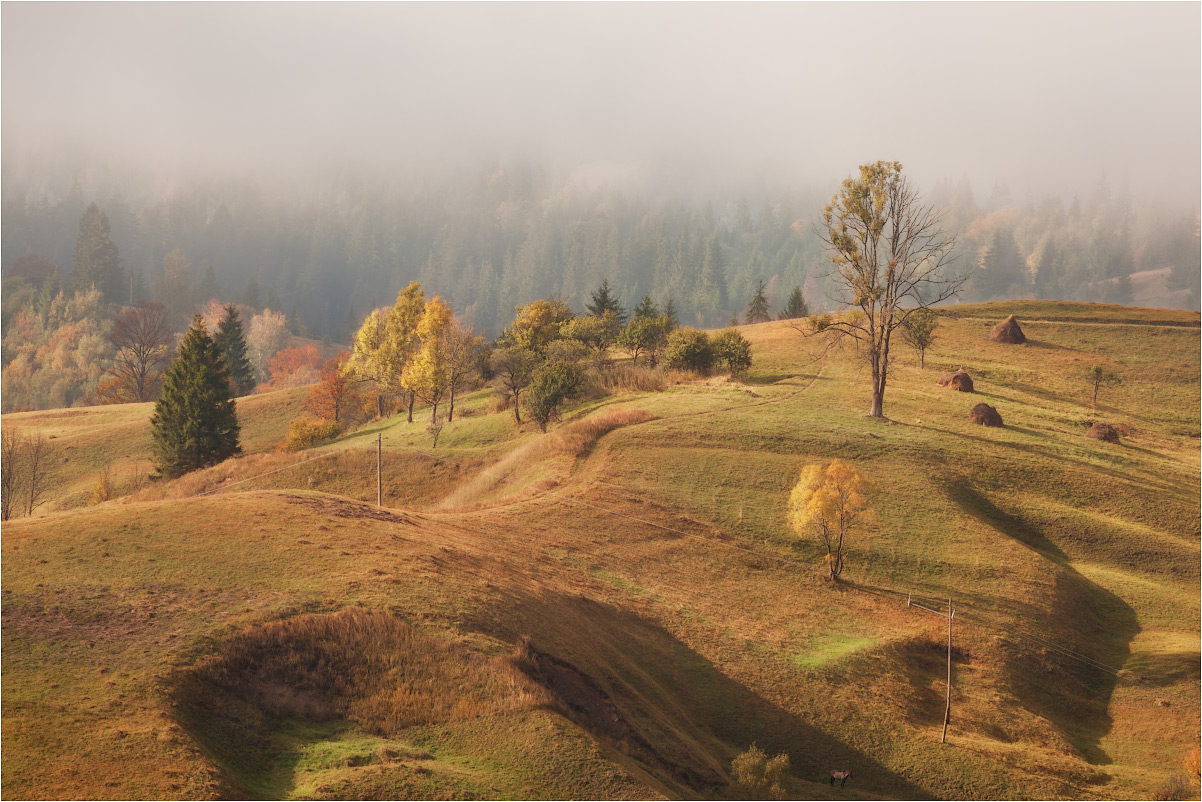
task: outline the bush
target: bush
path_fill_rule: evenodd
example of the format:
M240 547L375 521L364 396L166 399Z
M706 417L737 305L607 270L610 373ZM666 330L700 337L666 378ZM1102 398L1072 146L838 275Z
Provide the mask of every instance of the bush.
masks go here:
M670 369L689 370L707 376L713 366L715 359L714 348L707 334L691 327L676 329L668 336L664 357L665 365Z
M534 371L530 385L526 393L526 403L530 415L544 433L550 421L558 419L560 407L579 390L584 379L584 374L579 365L568 361L553 359L545 363Z
M745 374L752 364L751 343L733 328L727 328L717 335L712 341L712 345L715 361L725 366L732 376L740 376Z
M90 503L93 506L104 502L110 500L113 494L113 488L111 478L111 468L107 464L102 470L94 490L93 496Z
M789 769L790 760L787 754L779 754L771 759L753 743L750 748L732 761L732 781L730 789L730 798L748 800L781 800L786 798L786 792L782 784L782 780Z
M1183 800L1196 798L1188 777L1181 773L1173 773L1168 776L1163 784L1153 791L1151 800Z
M336 437L342 433L342 425L336 421L303 417L294 420L282 445L282 451L296 451L306 449Z

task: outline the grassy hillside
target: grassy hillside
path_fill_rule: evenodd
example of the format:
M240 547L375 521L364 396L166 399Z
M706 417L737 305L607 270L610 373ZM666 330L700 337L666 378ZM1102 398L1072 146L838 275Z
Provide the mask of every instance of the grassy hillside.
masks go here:
M383 420L310 453L271 455L301 396L272 393L243 405L247 457L92 508L83 507L100 461L146 459L145 407L5 415L4 425L39 426L73 448L60 490L41 517L7 523L3 540L3 790L13 797L265 796L270 797L721 797L734 756L752 744L791 756L789 794L807 798L1146 798L1199 742L1199 315L1085 304L1021 303L950 307L923 371L909 352L896 352L883 421L868 420L867 374L850 351L825 355L781 322L744 327L757 360L746 384L713 378L583 403L547 436L488 410L487 393L472 395L433 451L423 421ZM851 461L873 481L872 522L854 538L845 583L827 583L816 541L795 538L784 523L787 494L803 465L835 457ZM957 605L950 742L941 746L946 620L906 605L909 592L928 606ZM1100 362L1124 377L1092 407L1083 369ZM1031 342L1013 347L988 341L988 328L1014 311ZM973 376L978 392L967 396L935 386L938 375L961 366ZM988 430L966 420L978 400L995 405L1007 426ZM1127 434L1118 446L1083 437L1089 421L1112 422ZM375 509L375 437L383 434L386 510ZM843 792L821 783L834 768L855 771Z

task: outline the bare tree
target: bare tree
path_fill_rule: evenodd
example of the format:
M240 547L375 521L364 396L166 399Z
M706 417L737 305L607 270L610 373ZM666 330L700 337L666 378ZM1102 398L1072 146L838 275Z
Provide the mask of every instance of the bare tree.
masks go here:
M810 316L805 334L825 333L833 335L832 342L849 336L859 343L872 370L871 417L883 417L883 401L887 384L891 337L912 313L956 296L967 277L947 274L955 240L941 230L943 212L923 204L917 192L901 174L901 163L881 161L860 166L858 178L847 178L824 210L819 235L830 251L837 302L851 309L840 316Z
M485 346L485 340L474 332L470 327L453 318L442 341L442 347L444 351L449 399L447 422L452 423L457 390L465 385L480 363L479 353Z
M167 307L159 303L148 303L126 309L115 319L110 338L117 351L110 373L115 377L128 396L139 402L147 401L152 399L159 374L170 358L169 346L173 341L173 333L168 321Z
M49 460L49 450L48 441L43 433L39 432L27 438L25 443L26 491L26 515L32 515L34 510L43 503L42 497L46 491L48 483L47 472L47 464Z
M20 466L23 438L19 430L9 424L0 431L0 520L6 521L13 517L14 507L19 503L17 499L19 494L21 473Z
M1096 408L1098 395L1100 388L1108 388L1116 386L1122 383L1121 377L1113 372L1100 365L1093 365L1088 370L1086 374L1089 382L1092 387L1092 405Z

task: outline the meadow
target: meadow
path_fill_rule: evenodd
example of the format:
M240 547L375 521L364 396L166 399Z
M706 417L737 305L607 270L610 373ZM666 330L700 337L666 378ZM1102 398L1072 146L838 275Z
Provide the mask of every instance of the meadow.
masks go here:
M868 419L868 372L850 349L825 350L781 321L741 327L756 360L746 379L672 377L664 390L623 391L579 402L546 435L494 408L488 389L466 396L432 449L423 412L371 422L327 445L293 454L276 451L305 394L302 389L241 399L244 456L171 482L147 482L150 404L4 415L4 425L54 436L55 486L38 514L3 526L3 779L7 796L109 798L724 798L734 757L752 745L791 758L786 790L795 798L1150 798L1198 747L1200 719L1199 314L1101 305L1025 301L946 307L924 370L913 353L896 348L883 420ZM871 480L871 518L853 537L843 582L827 581L817 540L790 531L784 506L803 466L839 457ZM906 602L956 607L949 743L942 744L947 622ZM989 327L1014 312L1029 340L1018 347L989 341ZM1092 407L1086 369L1098 363L1124 378ZM92 487L106 464L117 479L118 498L90 507ZM936 385L939 375L960 367L971 373L977 392L963 395ZM1001 412L1004 428L982 428L966 418L981 400ZM1090 422L1111 422L1124 434L1118 445L1084 437ZM376 436L383 439L383 508L376 508ZM825 782L830 769L854 770L843 790Z

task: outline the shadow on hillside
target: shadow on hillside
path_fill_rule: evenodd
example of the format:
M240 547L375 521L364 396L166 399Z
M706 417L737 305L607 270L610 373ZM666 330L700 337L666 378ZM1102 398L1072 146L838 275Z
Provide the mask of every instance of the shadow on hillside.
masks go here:
M605 697L605 720L596 720L596 704L566 703L572 717L602 742L631 757L676 794L686 797L723 794L731 759L754 743L770 755L782 752L789 754L793 778L818 782L833 768L852 767L863 791L899 798L931 798L931 791L885 768L876 760L805 721L721 672L717 666L656 624L632 612L580 596L493 587L494 602L464 622L466 627L513 643L528 635L532 647L583 678L574 685L587 684ZM625 733L619 742L613 733Z
M1025 710L1048 721L1090 764L1110 764L1111 760L1101 747L1101 740L1113 726L1108 705L1119 680L1118 672L1131 657L1130 644L1140 630L1134 610L1117 595L1087 579L1070 566L1067 557L1035 524L1000 508L961 478L949 483L949 497L970 515L1004 535L1026 546L1053 564L1051 594L1042 605L1027 608L1024 614L1002 616L988 610L973 611L976 619L1015 647L1005 665L1006 683Z

